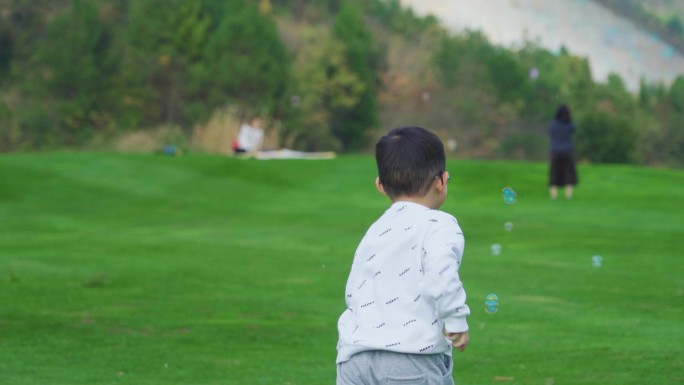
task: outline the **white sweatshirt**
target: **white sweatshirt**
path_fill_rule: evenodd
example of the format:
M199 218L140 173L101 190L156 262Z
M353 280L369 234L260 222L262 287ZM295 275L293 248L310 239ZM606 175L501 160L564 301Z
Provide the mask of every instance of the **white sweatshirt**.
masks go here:
M237 141L240 148L246 151L256 151L260 150L263 142L264 134L263 129L259 127L255 127L245 123L246 124L242 124L239 130Z
M464 247L463 233L455 218L447 213L410 202L399 201L393 204L369 229L357 248L345 291L347 308L338 320L339 335L337 363L347 361L354 354L367 350L381 350L417 354L451 353L450 341L443 334L444 329L449 332L462 332L468 330L466 317L471 312L465 303L466 295L458 274Z

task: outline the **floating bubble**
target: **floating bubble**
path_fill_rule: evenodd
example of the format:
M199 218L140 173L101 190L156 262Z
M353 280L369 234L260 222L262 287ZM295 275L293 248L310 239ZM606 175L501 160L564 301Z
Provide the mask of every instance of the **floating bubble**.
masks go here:
M597 268L602 266L603 258L599 255L594 255L592 258L592 266Z
M494 314L498 311L498 307L496 306L491 306L493 307L487 306L485 308L485 312L489 314Z
M510 205L516 203L517 201L517 195L513 189L509 187L505 187L502 191L502 196L505 203Z
M492 255L496 256L500 255L502 247L500 244L496 243L491 245L491 251Z
M513 223L509 221L505 223L504 226L505 231L509 232L512 231L513 227Z
M529 71L529 77L534 80L535 78L536 80L539 76L539 71L536 67L532 67Z
M489 314L493 314L497 312L498 310L498 297L497 295L492 293L485 296L485 312Z

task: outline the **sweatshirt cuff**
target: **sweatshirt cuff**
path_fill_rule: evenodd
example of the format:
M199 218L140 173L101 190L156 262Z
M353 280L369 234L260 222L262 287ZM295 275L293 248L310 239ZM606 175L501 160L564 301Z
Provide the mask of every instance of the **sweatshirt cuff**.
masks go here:
M468 326L467 321L465 317L456 317L454 318L449 318L444 320L445 330L450 333L457 333L464 332L468 330Z

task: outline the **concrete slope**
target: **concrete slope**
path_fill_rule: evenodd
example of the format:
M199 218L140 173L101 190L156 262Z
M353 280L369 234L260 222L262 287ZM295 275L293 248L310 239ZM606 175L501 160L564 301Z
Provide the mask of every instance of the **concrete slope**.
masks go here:
M607 9L591 1L585 0L401 0L402 4L412 7L418 14L435 14L448 29L456 32L471 29L481 30L494 43L512 47L519 46L526 40L538 41L540 45L553 51L559 50L561 46L567 47L572 54L588 57L594 78L604 82L610 72L618 73L632 91L637 90L641 76L651 82L661 82L668 84L679 75L684 75L684 56L654 35L644 31L628 20L616 15Z

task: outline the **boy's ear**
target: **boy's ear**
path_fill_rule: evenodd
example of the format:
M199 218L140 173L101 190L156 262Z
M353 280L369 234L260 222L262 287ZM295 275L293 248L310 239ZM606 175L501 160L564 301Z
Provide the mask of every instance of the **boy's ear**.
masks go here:
M434 186L436 187L437 191L441 193L442 191L446 190L447 186L447 181L448 183L449 177L448 172L443 172L440 176L440 177L435 179L433 183Z
M375 181L375 185L379 193L380 193L383 195L387 196L387 194L384 189L384 188L380 182L379 177L376 177Z

